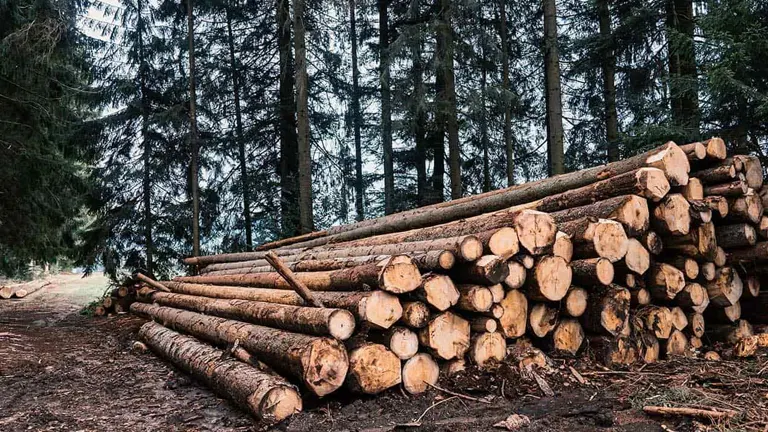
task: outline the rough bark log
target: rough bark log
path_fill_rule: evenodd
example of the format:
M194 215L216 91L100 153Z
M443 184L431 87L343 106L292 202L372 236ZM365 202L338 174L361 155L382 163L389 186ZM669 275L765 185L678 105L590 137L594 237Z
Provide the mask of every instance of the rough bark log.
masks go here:
M765 261L768 260L768 241L764 241L762 242L757 242L754 246L750 247L736 249L732 249L727 252L727 261L731 263L745 263Z
M429 274L424 276L422 284L413 292L413 296L425 302L440 311L445 311L457 304L459 300L460 293L449 276L438 274Z
M708 303L708 294L705 288L699 284L694 282L690 282L685 285L684 289L677 294L674 300L674 303L683 308L694 308Z
M498 322L496 319L488 317L481 317L483 316L471 319L470 324L471 331L480 333L487 332L494 333L498 328Z
M759 277L753 274L747 274L742 277L745 287L745 288L741 297L748 300L757 298L760 294L761 283Z
M401 360L406 360L414 356L418 351L419 345L417 333L407 328L399 326L395 326L372 338L371 341L380 343L386 347Z
M690 217L693 224L707 223L712 221L713 217L713 213L708 204L703 200L698 200L688 199L689 205L690 205L689 212Z
M517 290L510 290L507 294L504 299L499 305L503 311L503 315L498 317L502 334L508 338L518 338L525 334L527 319L528 321L528 300L524 294Z
M275 270L292 289L309 305L319 308L324 308L322 302L314 297L307 286L299 279L295 275L280 259L278 256L271 252L268 252L265 256L265 258Z
M728 200L729 210L728 215L725 219L728 223L744 222L754 224L758 224L759 223L764 211L760 197L751 188L742 196L732 198Z
M156 291L144 297L152 302L164 306L188 310L229 319L237 320L270 327L307 334L323 336L329 335L341 340L346 340L351 336L355 328L355 318L349 311L342 309L304 307L256 301L215 299L202 297Z
M680 145L681 150L685 153L689 160L689 161L694 162L698 161L703 160L707 157L707 149L706 145L700 142L695 142L688 144ZM690 177L689 180L690 183Z
M720 307L724 307L731 306L740 300L743 290L743 283L737 272L732 267L722 267L717 270L716 277L713 281L709 282L704 285L708 293L711 304Z
M763 171L759 157L748 155L736 155L733 160L741 161L743 167L740 171L743 173L750 188L757 189L761 187L763 183Z
M685 256L680 255L676 255L671 257L667 261L667 263L682 271L685 277L689 280L695 280L698 276L700 271L700 267L698 263L693 259Z
M630 290L631 298L631 306L635 307L640 306L644 306L650 304L652 300L652 296L648 290L644 288L639 288Z
M425 328L421 329L419 333L419 340L423 347L430 349L436 357L445 360L449 360L463 356L468 351L470 342L470 326L468 321L450 312L444 312L434 317Z
M614 336L619 336L628 325L629 311L631 298L629 290L615 284L608 287L596 287L590 294L590 301L585 312L583 321L585 329L594 333L607 334Z
M649 225L649 211L646 199L633 195L624 195L597 202L587 205L568 209L552 213L551 214L557 224L561 224L567 222L586 217L615 220L623 225L628 235L632 236L640 234L648 229Z
M473 363L482 368L494 363L500 362L505 359L507 345L506 340L502 334L497 332L488 332L475 335L471 338L471 343L469 353L469 358Z
M637 349L628 338L620 337L596 336L589 336L588 339L590 348L596 360L609 367L617 365L630 365L638 360L638 354Z
M470 263L462 264L454 268L451 275L455 282L477 284L496 284L502 282L508 275L509 271L506 258L494 255L487 255L480 257L477 261Z
M737 322L742 316L742 312L741 303L737 301L733 305L722 308L709 308L704 312L705 320L711 324L725 324Z
M432 386L436 385L440 374L440 369L437 363L429 354L423 353L419 353L404 363L402 370L402 380L403 386L408 393L413 394L419 394L425 392Z
M562 223L559 227L570 236L575 244L574 251L574 257L581 258L603 257L615 263L626 255L628 245L628 239L624 228L617 222L609 220L586 217Z
M417 301L405 302L402 305L403 311L400 320L403 324L411 328L419 329L425 327L429 321L430 315L429 307L425 303Z
M359 322L368 322L379 328L388 328L402 316L402 307L398 298L391 294L379 290L366 292L316 292L312 294L317 297L328 307L346 309L354 314ZM216 298L249 300L300 306L304 304L302 299L293 291L284 290L193 284L168 281L163 283L177 293Z
M685 279L683 273L676 268L670 265L662 263L654 263L649 270L648 276L646 280L648 289L654 298L662 300L669 300L674 299L677 294L685 288Z
M660 353L660 345L658 340L651 332L643 330L636 337L636 347L639 359L648 364L656 363L659 359Z
M582 316L585 312L588 304L588 292L583 288L575 286L571 286L566 296L563 301L565 314L571 317L577 318Z
M719 196L722 197L736 197L741 196L747 193L748 187L746 181L740 179L733 182L705 186L704 191L705 197Z
M757 232L763 240L768 239L768 216L762 216L759 223L757 227Z
M172 329L183 332L219 345L234 344L237 340L241 346L277 371L297 378L310 390L319 396L328 394L341 387L349 366L347 353L343 345L334 339L306 335L244 323L182 310L140 303L134 303L131 307L131 312L157 321Z
M691 175L696 177L702 182L708 185L713 184L717 184L730 182L737 178L738 172L736 168L732 162L728 162L726 161L713 167L693 172Z
M720 218L725 218L728 214L729 210L727 200L725 197L719 196L706 196L703 201L708 205L712 212Z
M527 282L527 293L532 300L539 301L559 301L565 296L571 283L572 275L571 269L564 259L560 257L546 256L538 260L530 277Z
M381 344L366 343L350 351L349 356L349 371L347 375L347 385L352 391L368 394L376 394L396 385L401 382L401 363L397 356Z
M494 303L493 299L493 295L488 287L479 285L462 285L460 284L456 286L460 294L458 302L455 306L457 309L469 312L485 312L489 310Z
M754 331L752 325L747 321L742 319L733 324L707 325L706 331L705 333L707 338L713 342L721 342L733 345L744 339L754 335Z
M609 260L602 258L590 258L592 259L576 260L570 263L573 276L573 281L579 284L587 286L591 286L599 284L608 285L614 281L614 268Z
M755 229L752 225L744 223L739 224L729 225L719 225L716 230L717 245L724 248L731 248L746 247L755 245L757 241L757 233Z
M512 256L519 252L520 244L517 232L512 227L503 227L498 229L486 231L482 233L476 234L484 246L485 253L490 255L505 256L507 257Z
M233 359L224 359L224 352L202 343L191 337L182 335L153 322L148 322L139 329L139 337L156 353L172 362L176 366L208 384L218 393L231 399L238 405L256 417L271 423L279 422L292 415L301 411L302 407L301 397L292 385L279 376L263 371Z
M640 240L643 245L650 253L654 255L658 255L662 253L663 249L663 242L660 236L656 232L652 231L648 231L637 238Z

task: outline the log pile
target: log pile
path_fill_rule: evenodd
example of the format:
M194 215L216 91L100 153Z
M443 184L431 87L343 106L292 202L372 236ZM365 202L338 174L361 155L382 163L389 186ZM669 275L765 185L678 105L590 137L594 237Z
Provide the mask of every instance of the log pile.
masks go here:
M718 342L734 343L751 335L750 322L768 321L768 297L760 291L760 278L768 261L768 190L763 189L762 167L756 157L736 155L727 159L724 141L716 139L679 146L671 142L640 155L606 165L266 244L250 252L186 258L197 274L142 287L130 311L165 326L147 323L141 334L158 354L198 375L258 416L275 420L301 407L286 382L296 383L302 390L322 397L342 388L371 395L400 384L410 393L421 393L436 383L440 375L461 369L467 361L482 367L506 358L508 345L523 337L551 355L570 356L588 353L609 366L651 361L691 354L698 348ZM229 388L227 375L213 376L209 368L192 362L187 353L201 348L199 340L224 349L249 367L260 391ZM269 407L287 407L264 412L265 385L274 391ZM243 403L244 395L254 391L254 402Z
M4 285L0 285L0 300L5 300L14 298L19 299L24 298L44 288L51 286L53 282L47 281L34 281L22 283Z
M135 302L138 291L141 286L137 281L128 280L120 286L109 291L93 309L93 315L98 317L124 314L129 312L131 304Z

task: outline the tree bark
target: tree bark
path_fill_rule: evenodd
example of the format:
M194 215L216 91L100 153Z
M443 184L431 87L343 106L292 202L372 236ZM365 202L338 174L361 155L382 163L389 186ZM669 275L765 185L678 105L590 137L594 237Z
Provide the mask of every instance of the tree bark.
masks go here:
M308 109L308 76L306 60L305 21L305 0L294 0L293 7L294 44L296 71L296 96L298 149L299 209L300 231L305 234L314 230L312 188L312 165L309 116Z
M618 137L619 139L618 123L616 105L615 71L616 67L616 63L613 46L614 45L611 27L611 18L609 4L609 0L599 0L597 4L602 49L601 56L601 66L603 78L603 97L607 145L608 143L607 153L608 161L611 162L618 160L620 156Z
M390 0L378 0L379 26L379 58L381 102L381 132L384 172L384 209L386 216L395 212L394 198L394 189L395 191L393 161L392 138L391 102L390 79L389 33L388 9Z
M544 0L544 57L546 110L548 150L548 174L552 176L564 173L564 135L562 121L562 110L559 54L557 38L557 28L556 5L555 0Z
M190 122L189 139L191 157L190 170L190 178L192 205L192 256L200 256L199 215L199 185L198 162L199 157L196 106L196 73L194 43L194 24L193 1L187 0L188 38L189 72L189 118Z
M193 312L135 302L131 307L131 312L157 321L172 329L203 339L218 345L229 345L239 341L240 346L277 371L288 374L301 380L306 387L319 396L323 396L336 390L342 385L349 366L347 353L343 345L335 339L311 336L213 317Z
M511 116L511 101L512 97L511 92L509 62L509 48L507 28L506 0L500 0L499 3L500 10L499 15L499 20L500 24L499 29L501 43L502 79L502 89L505 93L503 98L504 104L503 135L504 144L506 152L506 162L507 186L510 187L514 185L514 143L512 139Z
M681 127L688 139L696 139L699 134L699 113L697 76L694 43L694 33L695 27L692 0L666 0L666 19L670 84L670 91L672 110L672 118L675 124Z
M733 248L753 246L757 243L757 232L753 226L745 223L740 224L728 225L719 225L716 230L717 245L724 248Z
M362 169L362 145L361 140L362 116L360 104L359 73L358 64L356 18L356 5L355 0L349 0L350 28L352 75L352 116L354 132L355 154L355 198L356 220L361 221L365 219L364 198L365 188Z
M461 160L458 125L454 69L454 45L452 29L453 0L440 0L440 8L436 24L437 40L436 50L437 62L437 73L442 76L442 86L437 95L441 105L440 110L448 137L450 182L451 186L451 199L457 199L462 197Z
M211 347L191 337L182 335L153 322L147 322L139 330L139 337L155 352L186 372L205 382L218 393L233 400L237 404L254 416L270 423L276 423L302 410L301 397L292 385L281 377L258 369L233 359L226 359L223 351Z

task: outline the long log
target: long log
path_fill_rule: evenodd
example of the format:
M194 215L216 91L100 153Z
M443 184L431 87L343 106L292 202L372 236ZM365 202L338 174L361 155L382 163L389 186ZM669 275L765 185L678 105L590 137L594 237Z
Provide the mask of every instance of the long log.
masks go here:
M470 312L485 312L489 310L494 303L493 299L493 295L491 291L488 287L479 285L462 285L460 284L456 286L460 294L459 299L455 306L457 309Z
M349 311L342 309L305 307L245 300L229 300L154 291L143 295L148 300L159 305L180 309L184 309L225 318L232 319L275 328L307 334L323 336L329 335L341 340L346 340L351 336L355 328L355 318Z
M218 393L232 400L238 405L256 417L270 423L279 422L302 410L302 399L293 386L279 376L263 371L239 361L225 358L224 352L202 343L191 337L182 335L159 324L147 321L139 330L138 335L152 350L178 367L206 383Z
M365 292L356 291L344 292L314 292L313 295L319 299L328 307L346 309L353 313L359 322L368 322L379 328L388 328L402 316L402 307L398 298L391 294L377 290ZM283 290L226 286L217 286L166 281L165 285L175 293L224 299L240 299L300 306L304 305L303 300L294 291Z
M715 166L705 169L693 172L691 175L696 177L702 182L706 184L716 184L729 182L737 178L738 172L733 162L724 161L724 162Z
M705 186L704 191L705 197L717 196L724 197L737 197L746 194L748 190L748 186L745 180L740 179L732 182Z
M757 242L754 246L736 249L732 249L727 252L727 261L733 263L738 263L742 262L747 263L768 260L768 241L764 241L762 242Z
M457 282L479 284L496 284L502 282L508 275L509 270L506 258L494 255L486 255L481 257L475 262L463 264L456 267L451 273L453 279Z
M729 211L727 199L721 196L706 196L704 199L704 203L712 210L713 214L718 216L720 218L724 218L727 216Z
M632 236L637 235L647 230L649 226L649 211L646 199L633 195L624 195L597 202L587 205L551 213L551 215L558 224L586 217L615 220L623 225L628 235Z
M747 321L742 319L735 323L731 324L707 325L705 333L707 338L714 342L723 342L732 345L736 344L743 339L754 335L754 330L751 324Z
M556 194L582 187L645 167L661 169L672 185L683 185L687 184L690 167L686 154L674 143L670 142L662 146L642 154L606 165L561 175L537 181L450 202L438 204L352 224L335 227L328 230L328 236L317 240L333 237L337 241L344 241L428 226L474 216L480 213L494 211L517 205L528 203ZM188 259L187 264L201 264L214 261L219 258L209 258L205 260ZM324 243L313 240L308 242L296 243L308 247Z
M342 385L349 366L347 351L341 343L331 338L311 336L209 316L194 312L135 302L131 307L131 313L150 318L168 327L205 340L218 345L229 345L238 341L239 345L275 370L297 378L310 390L319 396L331 393Z
M717 245L718 245L724 248L731 248L746 247L755 245L757 241L757 233L755 229L752 225L744 223L739 224L729 225L719 225L716 230Z
M421 284L421 275L418 269L412 262L397 261L378 263L324 272L311 272L297 273L295 277L310 289L316 291L348 291L359 290L363 284L396 294L405 293L415 290ZM262 273L235 275L209 276L194 276L176 277L174 281L218 285L252 286L256 287L280 289L292 289L291 285L277 272L271 273Z
M678 293L674 299L674 303L684 308L693 309L709 303L707 290L699 284L694 282L688 282L685 286L683 290Z

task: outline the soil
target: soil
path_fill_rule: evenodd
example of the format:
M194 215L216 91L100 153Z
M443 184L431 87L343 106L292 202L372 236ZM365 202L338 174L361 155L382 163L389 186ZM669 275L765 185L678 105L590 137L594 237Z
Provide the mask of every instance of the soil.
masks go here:
M107 279L99 275L83 279L76 275L55 277L54 284L24 299L0 301L0 431L368 431L501 431L493 425L514 414L528 417L530 424L523 431L628 431L695 430L704 426L685 418L669 418L663 426L659 419L645 416L639 408L646 404L681 403L728 408L745 406L740 421L758 431L768 427L761 414L768 411L767 359L763 356L735 367L729 362L722 362L726 372L713 371L711 366L697 359L654 365L629 373L607 371L591 363L572 360L555 360L549 369L538 373L540 382L532 375L520 373L515 365L503 364L485 373L471 369L453 377L442 379L436 388L417 396L409 396L397 387L375 397L352 396L343 392L321 400L305 397L305 411L274 427L261 424L150 353L133 352L131 348L141 320L130 315L96 318L80 315L83 307L108 289ZM729 430L731 424L719 424L716 430ZM555 396L543 394L548 385Z

